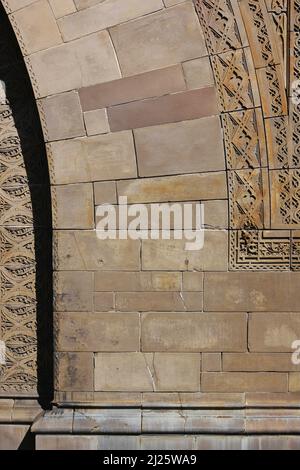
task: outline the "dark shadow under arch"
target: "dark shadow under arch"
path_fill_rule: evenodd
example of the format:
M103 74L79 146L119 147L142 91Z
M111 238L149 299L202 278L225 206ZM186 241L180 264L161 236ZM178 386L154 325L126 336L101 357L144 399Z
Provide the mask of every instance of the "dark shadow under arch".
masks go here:
M37 386L40 403L43 407L48 407L53 397L53 322L52 301L53 297L52 276L52 233L51 196L48 166L45 145L38 110L26 66L15 35L5 11L0 1L0 79L6 84L6 96L10 106L19 138L18 144L21 148L27 175L27 183L30 189L33 218L36 271L37 363ZM0 152L9 151L5 145ZM21 181L16 176L16 185ZM10 146L14 147L14 142L9 142Z

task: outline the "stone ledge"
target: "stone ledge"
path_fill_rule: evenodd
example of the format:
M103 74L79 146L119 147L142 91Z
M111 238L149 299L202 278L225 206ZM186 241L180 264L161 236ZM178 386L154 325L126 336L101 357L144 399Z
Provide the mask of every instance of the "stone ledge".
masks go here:
M43 410L37 400L15 399L0 399L0 423L3 424L29 424L33 423L36 418L42 414Z

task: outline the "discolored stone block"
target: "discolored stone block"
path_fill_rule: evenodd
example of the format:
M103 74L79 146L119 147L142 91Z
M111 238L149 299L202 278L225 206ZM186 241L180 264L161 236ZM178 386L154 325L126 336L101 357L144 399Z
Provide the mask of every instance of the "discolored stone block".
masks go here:
M237 351L245 351L247 347L246 314L238 313L233 314L211 313L188 313L146 313L142 315L142 350L145 352L151 351L172 352L214 352Z
M29 431L30 427L29 425L16 425L0 424L0 432L1 436L0 443L0 450L17 450L21 447L26 435Z
M140 129L134 131L139 171L140 176L155 176L185 173L216 171L225 170L225 161L220 123L218 117L210 117L173 124L169 124Z
M81 312L90 311L93 309L93 301L94 273L85 271L62 271L54 273L54 285L55 289L54 296L54 307L57 312L70 311L77 311Z
M227 372L223 373L219 372L216 373L212 372L207 373L202 373L201 380L201 390L205 392L267 392L271 391L276 392L282 392L287 391L287 374L281 373L270 373L272 372L264 373L258 372L254 373L240 372L233 373Z
M97 110L86 112L84 114L84 119L87 132L87 135L90 136L108 133L110 130L107 115L106 109L100 109L102 110Z
M111 292L103 292L99 293L95 293L94 298L95 311L102 312L110 311L114 310L115 305L114 294Z
M109 272L105 272L99 272L95 273L95 290L101 292L101 291L132 292L163 291L181 291L181 273L171 272Z
M143 312L154 311L185 311L183 310L192 311L197 311L202 310L202 294L194 293L190 292L186 293L182 292L164 292L160 291L158 292L125 292L116 294L116 310L121 311L139 311Z
M92 391L94 388L94 358L92 353L79 352L81 353L56 353L56 366L57 386L59 390L64 391Z
M109 182L98 182L94 183L94 199L95 205L105 204L109 203L110 204L116 204L117 202L116 184L113 180Z
M92 450L98 450L98 436L69 436L41 435L37 435L36 438L36 450L60 450L64 451L69 450L69 451Z
M55 202L53 214L54 228L65 229L88 229L94 227L94 213L93 190L92 184L86 183L78 184L55 186L52 187L52 197Z
M295 351L292 348L292 343L300 338L300 313L277 313L269 313L262 315L257 313L251 313L249 319L249 350L255 352L290 352L290 359L292 362L292 353Z
M137 20L111 28L110 32L117 54L122 72L124 76L132 75L150 70L164 67L178 63L190 59L203 56L206 54L204 39L196 13L192 4L187 3L165 11L153 14Z
M186 291L193 291L198 292L203 291L203 273L197 272L184 272L183 275L183 290Z
M126 351L139 351L139 315L135 313L94 313L87 313L83 315L79 313L64 313L59 318L59 326L57 351L69 352Z
M300 372L293 372L289 374L289 391L292 392L300 392ZM298 368L300 367L299 365Z
M218 372L222 370L222 357L221 353L203 353L202 356L202 369L203 371L212 372Z

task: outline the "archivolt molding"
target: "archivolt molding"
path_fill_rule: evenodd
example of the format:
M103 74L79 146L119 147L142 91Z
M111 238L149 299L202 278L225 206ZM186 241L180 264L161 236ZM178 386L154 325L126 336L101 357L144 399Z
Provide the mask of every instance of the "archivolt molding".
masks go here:
M299 135L299 107L288 103L290 81L299 75L298 61L299 49L297 45L300 4L299 0L290 3L285 0L193 0L205 35L217 87L224 134L229 194L230 228L230 269L269 269L282 270L299 269L297 233L290 230L300 228L300 210ZM292 59L288 53L288 43L293 47Z

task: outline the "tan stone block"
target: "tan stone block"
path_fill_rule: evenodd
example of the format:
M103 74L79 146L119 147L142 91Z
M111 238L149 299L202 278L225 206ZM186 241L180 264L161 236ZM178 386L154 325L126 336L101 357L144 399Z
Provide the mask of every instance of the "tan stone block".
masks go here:
M146 352L164 351L173 352L207 352L246 351L247 347L247 319L246 314L240 313L236 313L232 314L228 313L185 313L146 313L142 315L142 350Z
M54 273L54 308L56 312L71 311L80 311L78 312L91 311L93 308L93 295L94 273L85 271L61 271Z
M50 4L51 7L56 18L59 18L77 11L73 0L49 0Z
M0 450L19 450L26 435L29 431L30 427L29 425L14 425L0 424L0 433L1 437L0 442Z
M187 0L163 0L166 7L168 7L173 6L177 4L182 3Z
M115 0L107 0L98 5L75 14L62 18L59 22L59 27L66 42L95 32L148 14L163 8L162 0L147 0L147 2L142 2L139 0Z
M44 112L46 123L46 130L49 141L60 140L75 137L84 136L85 132L81 108L79 98L77 92L70 92L57 95L41 100L41 104Z
M186 3L165 11L153 14L137 20L124 24L115 27L110 30L117 54L123 75L126 76L144 72L150 70L164 67L178 63L190 59L203 56L207 53L202 32L193 5Z
M84 114L84 119L87 132L87 135L90 136L101 134L104 134L110 132L110 129L108 121L107 113L106 109L99 109L101 110L97 110L86 112Z
M181 291L181 273L171 272L116 272L99 272L95 273L95 290L100 292L111 291L121 292L158 291Z
M87 313L83 314L77 313L65 313L60 315L59 319L58 342L57 347L58 351L76 352L119 351L139 351L139 315L136 313Z
M77 390L82 391L92 391L94 388L94 357L92 353L81 352L79 353L56 353L56 370L58 385L58 389L62 391L73 391Z
M96 390L111 390L138 391L158 390L156 391L181 390L192 391L199 390L200 382L200 354L144 354L140 353L106 354L96 354L95 373L95 383Z
M38 97L42 97L78 88L116 79L120 77L120 73L112 44L109 35L106 30L93 35L65 44L32 54L29 59L39 87L38 93Z
M243 408L245 405L245 394L241 393L212 393L192 392L186 393L182 392L180 393L176 392L170 393L147 392L142 394L142 402L143 408L171 408L175 409L180 407L185 408L207 409L208 408L214 409L219 408Z
M214 296L207 296L205 300L205 309L209 311L233 311L237 310L270 312L275 311L299 311L299 291L300 273L278 272L242 272L240 273L207 273L204 277L204 289L208 292L214 292Z
M200 271L204 270L209 271L226 271L228 264L228 236L226 231L205 231L204 238L204 248L194 251L186 251L186 240L142 240L142 262L143 270L173 270Z
M106 0L74 0L77 8L78 10L82 10L98 4L103 2Z
M211 87L193 90L173 94L147 100L136 101L129 103L115 106L108 108L108 116L111 130L114 132L127 129L135 129L162 124L192 120L217 114L217 106L215 89ZM220 124L218 119L219 129L213 128L209 130L214 133L220 134ZM185 132L190 131L190 126L186 126ZM173 163L177 160L175 154ZM198 102L201 102L201 106L199 106Z
M14 15L14 22L18 25L19 33L22 37L22 41L20 41L20 46L26 55L52 47L62 43L62 39L58 28L56 22L55 18L47 0L41 0L28 5L26 8L17 11Z
M121 436L125 434L138 435L141 433L141 409L81 409L79 408L75 410L74 415L73 432L76 434L90 434L95 432L110 435L119 435Z
M299 408L300 402L300 393L257 393L246 393L246 403L248 407L253 408L275 408L273 407L280 408Z
M49 450L64 451L97 450L98 450L98 446L99 436L79 436L69 435L71 436L63 435L36 435L36 450L41 450L45 451ZM61 2L63 0L57 0Z
M116 184L113 180L108 182L98 182L94 183L94 201L96 205L105 204L109 203L110 204L116 204L117 202Z
M186 86L181 65L174 65L169 67L152 71L113 81L100 84L85 88L80 89L79 93L83 110L87 111L133 101L160 96L185 90Z
M107 292L102 292L100 293L95 293L94 299L95 307L95 311L104 312L109 311L113 311L114 309L114 295L111 291L111 293Z
M254 371L285 372L295 370L300 370L300 365L293 365L292 360L292 355L290 354L267 353L263 354L259 353L248 353L244 354L234 353L223 353L223 371L243 371L256 372Z
M6 10L10 13L16 11L29 5L37 1L38 0L5 0L6 5L5 6Z
M285 313L268 313L263 315L261 314L251 313L249 319L249 347L250 351L255 351L262 352L267 351L272 352L289 352L292 361L292 354L294 351L292 348L292 343L300 338L300 313Z
M224 229L228 228L228 201L224 200L217 201L204 201L204 224L206 228L211 229Z
M276 392L282 392L287 391L287 374L281 373L259 372L255 373L239 372L227 372L223 373L219 372L209 372L205 373L202 373L201 380L201 390L205 392L267 392L271 391Z
M173 292L161 292L125 292L116 294L116 310L121 311L139 311L143 312L154 311L180 311L202 311L202 294L195 293Z
M119 196L128 196L128 203L136 203L140 202L145 203L150 202L187 201L213 199L226 199L227 195L227 185L225 172L213 172L208 173L189 175L184 175L156 178L151 178L136 180L130 180L117 183L118 192Z
M65 229L67 228L72 229L86 229L94 227L94 212L93 189L92 184L86 183L80 184L73 184L57 186L52 186L52 197L55 202L53 218L54 228Z
M225 163L222 134L219 118L215 117L210 117L195 120L140 129L134 131L139 171L140 176L156 176L172 174L200 172L205 172L225 169Z
M221 353L202 353L202 370L205 371L210 372L214 372L221 371L222 369L222 358Z
M92 137L76 139L60 142L55 142L51 144L52 161L56 184L65 184L86 181L108 180L137 177L136 163L133 137L131 131L125 131L118 133L101 135Z
M300 392L300 372L291 372L293 373L289 373L289 391L292 392ZM299 365L298 367L300 367Z
M212 69L210 61L208 57L204 57L188 61L182 64L188 89L193 89L205 87L214 85L214 78Z
M107 271L105 270L135 271L140 269L140 241L130 240L100 240L97 236L95 231L69 231L65 230L56 232L54 241L56 252L55 265L57 270L98 270Z
M185 291L189 291L202 292L203 290L203 273L199 272L184 272L183 275L183 290Z

